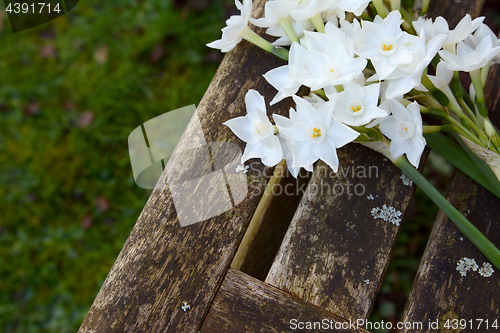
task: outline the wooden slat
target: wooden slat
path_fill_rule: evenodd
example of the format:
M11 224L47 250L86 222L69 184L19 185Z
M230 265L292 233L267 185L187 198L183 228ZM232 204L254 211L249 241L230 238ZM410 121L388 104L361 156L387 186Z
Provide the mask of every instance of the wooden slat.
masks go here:
M287 332L296 327L293 331L306 332L322 332L326 331L341 332L368 332L362 329L357 329L354 322L349 322L332 314L258 280L240 271L230 269L227 274L204 322L200 332L205 333L217 333L222 332L226 333L257 332ZM298 326L300 321L305 325L309 322L312 328L307 330L305 326ZM314 322L318 323L314 329ZM340 328L343 323L345 329ZM338 325L336 330L334 325ZM305 329L297 329L303 327Z
M491 68L489 74L486 86L485 87L485 95L487 98L486 100L489 113L490 120L498 127L500 123L500 64L494 64Z
M400 228L395 225L381 219L375 219L371 213L372 208L384 206L393 207L404 215L414 191L414 187L405 185L401 178L402 172L389 161L380 154L360 145L351 144L338 150L341 168L335 177L331 175L332 171L322 163L318 163L309 185L310 190L304 195L267 278L266 282L344 318L353 320L367 318L377 294ZM314 189L323 188L323 192ZM348 189L352 195L347 194Z
M274 186L274 195L267 208L262 214L260 226L246 252L246 254L239 270L248 274L260 280L264 281L267 275L300 201L310 178L310 173L302 171L297 179L289 174L280 179L279 183Z
M431 0L429 6L427 17L434 18L440 16L444 17L447 19L450 29L453 29L460 20L468 13L474 18L479 16L480 12L484 5L485 0Z
M498 318L499 310L496 304L500 298L500 275L496 269L491 277L483 277L476 271L469 271L465 277L456 269L459 261L463 258L474 259L480 268L487 259L458 229L441 211L437 218L405 309L402 321L427 323L432 322L442 331L460 331L445 328L446 320L465 320L466 327L459 332L492 332L496 330L484 322L479 326L481 320L487 320L490 325ZM500 213L500 200L461 172L456 169L447 190L446 198L498 247L500 243L500 225L497 220ZM498 100L500 93L500 72L497 64L491 70L485 94L492 119L497 126L500 122ZM477 16L484 1L477 1L472 16ZM417 332L409 329L403 332Z
M196 332L228 268L236 249L258 203L267 180L262 174L264 167L260 162L255 162L247 175L248 182L252 182L246 199L234 209L201 223L180 227L170 191L166 187L165 172L160 179L157 188L153 192L80 328L81 332ZM244 41L237 48L226 55L197 110L206 142L233 142L243 150L244 144L221 123L233 117L245 115L244 98L247 91L252 88L262 93L268 103L277 92L263 79L262 74L285 63ZM201 140L196 132L196 121L193 117L179 144L187 146L194 141ZM270 108L268 113L287 114L290 105L285 102L274 108ZM255 1L253 17L262 16L264 1ZM191 310L185 312L180 308L185 300L191 304ZM208 198L202 203L212 205L216 199ZM171 170L172 158L166 168Z
M498 301L500 297L500 272L496 269L491 277L483 277L478 272L469 271L466 276L461 276L460 272L456 270L458 261L463 257L474 259L480 268L487 259L460 231L441 211L436 221L407 304L405 310L402 321L427 323L437 321L440 330L444 332L451 332L455 330L447 330L443 327L447 319L467 319L467 328L459 332L495 332L495 328L486 328L485 323L479 328L477 319L489 320L490 324L499 317ZM498 247L500 243L500 226L498 216L500 216L500 200L456 169L447 192L447 199ZM470 329L469 319L473 321L474 328ZM420 330L412 330L408 329L403 332L420 332ZM500 328L500 318L497 323Z

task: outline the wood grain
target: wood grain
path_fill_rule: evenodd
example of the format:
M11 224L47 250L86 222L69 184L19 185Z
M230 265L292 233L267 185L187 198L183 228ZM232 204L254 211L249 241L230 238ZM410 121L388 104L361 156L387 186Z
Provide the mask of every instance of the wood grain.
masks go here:
M237 270L230 269L227 274L200 331L204 333L216 333L223 332L227 333L256 332L286 332L291 331L291 323L310 322L313 329L294 329L300 332L322 332L326 331L359 333L368 331L356 328L355 323L351 323L328 312L314 306ZM343 323L345 329L340 328ZM294 318L298 322L292 322ZM316 328L312 325L316 322ZM337 330L334 325L338 325Z
M485 88L485 96L488 96L486 101L491 121L498 127L500 123L500 64L495 64L491 67Z
M454 28L466 14L470 14L474 18L480 14L486 0L431 0L429 6L427 17L436 18L434 17L441 16L447 19L450 29L454 29Z
M321 161L316 167L308 188L293 219L279 252L267 277L266 282L324 309L332 312L343 318L355 320L367 318L379 289L381 281L388 264L400 227L372 216L371 209L384 206L393 207L404 215L414 191L414 186L406 186L401 179L402 172L389 161L380 154L360 145L352 144L338 150L341 169L336 175Z
M268 179L263 176L264 166L259 162L254 162L247 176L249 193L244 201L235 208L201 223L180 227L171 193L166 183L166 176L164 172L146 205L80 328L79 332L196 332L228 268L243 234L257 205ZM284 62L244 41L226 55L200 104L197 109L198 120L193 117L177 148L186 147L206 140L212 146L213 142L227 142L236 144L243 150L245 144L240 140L222 123L233 117L245 115L244 96L249 89L257 89L269 102L276 92L261 76L269 70L285 63ZM285 102L276 107L268 109L268 114L275 113L287 114L290 105ZM255 1L253 17L261 16L264 1ZM184 312L181 308L183 301L190 302L191 310ZM194 158L184 159L181 155L176 161L182 166ZM202 201L209 205L216 203L217 198L211 198ZM166 169L175 172L172 157ZM201 137L196 128L202 127Z

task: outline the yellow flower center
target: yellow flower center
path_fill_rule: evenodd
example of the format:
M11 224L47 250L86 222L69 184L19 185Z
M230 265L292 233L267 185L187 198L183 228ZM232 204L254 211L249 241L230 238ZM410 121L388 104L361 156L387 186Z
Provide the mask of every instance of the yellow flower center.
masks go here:
M386 51L391 51L393 47L393 45L386 46L386 44L383 44L383 50Z
M321 129L315 128L313 128L313 132L314 132L312 136L313 138L320 137L321 135Z
M359 112L361 110L361 106L359 105L357 106L353 106L352 109L353 112Z

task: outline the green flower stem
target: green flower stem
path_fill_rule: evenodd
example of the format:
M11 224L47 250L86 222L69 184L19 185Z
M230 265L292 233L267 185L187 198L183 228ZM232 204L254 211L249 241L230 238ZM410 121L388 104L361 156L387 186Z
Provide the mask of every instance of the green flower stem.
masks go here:
M420 104L418 104L420 108L420 112L425 114L429 112L430 109L429 108L424 106ZM411 101L406 99L405 99L400 99L399 101L406 107L414 102Z
M451 88L453 93L458 100L464 96L464 90L459 76L459 72L457 71L455 71L451 82Z
M371 21L373 20L368 13L369 12L365 9L362 14L361 17L361 19L367 21Z
M433 126L423 126L423 134L441 132L447 132L452 130L453 129L453 125L451 124L445 124L447 125Z
M478 107L479 113L484 117L488 117L488 111L485 103L483 85L481 75L481 69L477 69L477 70L472 71L469 73L473 84L476 95L476 103Z
M382 0L372 0L372 2L375 7L377 13L380 17L385 18L387 15L387 11L385 5L384 5Z
M486 136L482 130L475 122L465 115L466 114L460 113L462 114L459 114L460 119L466 122L469 127L473 129L484 143L482 146L485 144L488 144L489 139Z
M287 17L279 20L279 23L292 43L295 42L299 42L299 40L288 17Z
M365 21L373 21L373 20L370 15L366 9L365 9L361 15L361 19Z
M315 28L318 32L323 33L325 32L325 28L322 16L321 17L321 13L319 13L310 19L313 24Z
M288 61L288 50L280 47L276 47L263 38L257 34L247 26L242 32L241 35L242 38L267 51L275 55L284 60Z
M247 229L239 246L236 254L232 261L231 266L236 269L240 269L251 242L254 238L259 228L262 215L273 197L273 188L284 174L286 166L286 160L282 160L275 168L272 176L269 180L265 190L261 198Z
M367 140L363 140L363 139L361 135L355 140L357 141L383 141L384 137L380 130L376 127L366 128L366 126L348 126L350 127L354 130L364 135L366 139Z
M484 123L484 127L485 131L488 135L491 141L491 142L496 149L498 151L500 147L500 137L499 137L497 132L494 127L489 118L485 118L483 119Z
M453 123L454 129L455 131L468 139L476 143L481 146L484 146L484 143L480 140L473 134L467 129L458 121L456 119L449 115L447 115L446 118L452 125Z
M430 79L426 73L423 73L421 82L425 87L440 104L444 106L448 106L450 103L449 98L446 96L447 95L437 88L435 86Z
M483 88L485 87L486 83L490 68L492 64L492 60L490 60L487 64L487 65L482 68L481 69L481 80Z
M423 2L420 16L424 16L427 12L430 1L431 0L423 0Z
M390 0L391 8L392 11L396 10L400 10L401 6L401 0Z
M318 95L323 98L323 99L327 101L328 99L327 95L326 94L323 89L318 89L320 90L316 90L312 92Z
M397 166L421 188L433 201L464 234L496 267L500 269L500 250L490 241L470 222L452 205L426 180L414 166L413 167L403 155L392 162Z
M464 101L469 107L472 111L474 109L475 111L475 104L472 100L468 93L465 92L463 96ZM480 117L482 118L476 110L476 117Z
M402 7L399 8L395 10L399 10L404 20L403 23L403 28L409 33L414 35L418 35L417 34L412 24L413 20L413 16L407 11ZM391 7L393 1L391 0ZM396 9L391 9L394 10Z
M463 98L459 98L461 99L458 99L459 104L463 107L462 108L466 110L470 117L476 124L476 125L482 129L483 129L483 127L481 123L478 120L475 114L471 109L465 102Z

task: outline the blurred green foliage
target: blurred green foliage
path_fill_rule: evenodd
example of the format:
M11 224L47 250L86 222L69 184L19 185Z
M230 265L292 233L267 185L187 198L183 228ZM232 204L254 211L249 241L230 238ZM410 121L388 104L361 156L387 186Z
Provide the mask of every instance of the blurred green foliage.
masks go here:
M225 8L229 1L216 0L195 2L154 0L82 1L68 14L42 26L13 34L3 10L0 58L0 332L76 332L151 192L135 185L128 156L127 139L131 131L142 123L161 114L187 105L199 103L221 59L220 53L207 48L205 44L220 37L220 31L227 16Z

